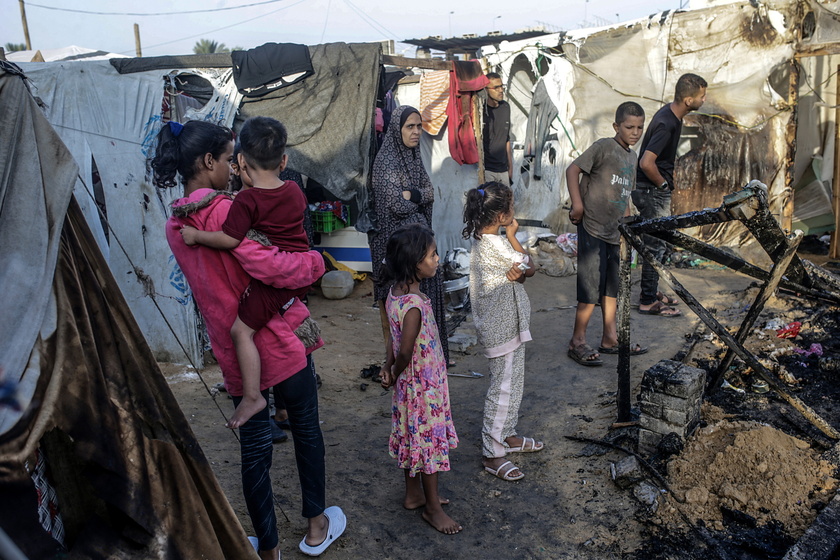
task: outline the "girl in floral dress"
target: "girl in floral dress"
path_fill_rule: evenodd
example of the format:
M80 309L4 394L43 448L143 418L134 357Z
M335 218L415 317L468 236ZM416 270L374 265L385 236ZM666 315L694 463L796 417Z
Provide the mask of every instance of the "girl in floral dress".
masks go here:
M380 375L383 387L395 386L392 411L392 431L389 442L389 452L404 472L405 484L404 508L414 509L425 506L422 518L443 534L459 533L463 528L443 511L442 505L449 502L438 495L438 472L450 470L449 449L457 447L458 439L451 416L445 360L430 300L419 288L421 280L435 277L439 259L432 231L422 224L410 224L395 231L388 240L383 274L394 284L385 302L390 329L386 345L387 359Z

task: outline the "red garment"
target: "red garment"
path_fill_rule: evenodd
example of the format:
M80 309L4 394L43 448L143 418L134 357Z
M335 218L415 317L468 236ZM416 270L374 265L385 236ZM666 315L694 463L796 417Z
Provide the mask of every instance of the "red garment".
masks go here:
M232 202L226 196L217 196L207 206L184 218L170 217L166 225L166 237L171 249L189 284L196 302L204 318L214 353L220 365L228 392L236 397L242 395L242 380L234 346L229 331L236 317L240 296L252 277L279 288L296 289L311 284L324 273L323 257L317 251L297 252L280 252L277 247L266 247L246 238L233 251L222 251L199 245L187 247L179 231L184 224L206 231L219 231L226 218ZM254 341L259 350L261 361L260 390L269 388L299 372L306 366L306 355L324 344L322 340L307 350L293 332L309 315L308 308L298 300L282 315L276 314L268 324L254 335ZM199 201L213 190L205 188L194 191L189 197L177 200L173 206Z
M476 164L479 160L479 153L475 136L473 123L472 102L474 94L484 88L489 82L488 78L483 74L479 62L475 60L468 61L453 61L453 68L450 72L450 96L447 111L449 123L448 135L449 139L450 153L453 159L460 164Z
M286 308L292 304L293 298L301 298L309 292L310 286L305 287L297 290L279 289L257 280L252 279L240 298L238 316L242 322L254 331L259 331L278 313L285 314Z
M304 214L307 210L307 200L300 187L294 181L286 180L282 186L274 189L249 188L243 190L236 195L222 229L226 234L235 239L242 240L251 228L266 235L273 245L284 251L300 252L310 250L308 238L303 226Z

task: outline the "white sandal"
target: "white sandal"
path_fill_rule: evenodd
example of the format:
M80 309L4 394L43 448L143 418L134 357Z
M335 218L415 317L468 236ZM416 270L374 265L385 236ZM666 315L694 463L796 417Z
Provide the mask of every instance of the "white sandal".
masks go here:
M512 475L511 471L519 470L517 466L512 464L510 461L506 461L496 469L489 467L484 467L486 471L499 478L506 481L516 481L522 479L525 475L520 471L519 475ZM510 467L502 473L500 471L510 464Z
M346 517L342 510L337 506L333 506L326 508L323 512L327 519L328 524L326 537L321 544L313 546L306 543L306 535L301 541L298 548L305 554L309 556L318 556L324 552L332 543L342 535L346 527Z
M506 452L515 453L529 453L541 451L544 447L543 442L539 442L535 441L535 439L527 437L522 437L522 444L518 447L509 447Z

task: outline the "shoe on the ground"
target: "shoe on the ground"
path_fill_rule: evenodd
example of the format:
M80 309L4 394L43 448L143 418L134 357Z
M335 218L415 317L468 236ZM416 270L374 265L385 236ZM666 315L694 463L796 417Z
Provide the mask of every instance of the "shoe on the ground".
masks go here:
M325 509L324 514L327 518L328 524L327 536L322 543L316 546L311 546L305 543L305 535L298 548L305 554L309 556L318 556L324 552L332 543L342 535L346 527L346 517L342 510L337 506L332 506Z

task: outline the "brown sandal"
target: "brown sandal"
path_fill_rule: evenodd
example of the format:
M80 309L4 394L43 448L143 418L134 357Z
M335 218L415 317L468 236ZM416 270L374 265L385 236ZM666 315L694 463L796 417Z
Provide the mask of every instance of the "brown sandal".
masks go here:
M652 305L650 309L646 310L638 309L639 313L645 315L657 315L668 318L681 316L681 312L659 301L655 301Z
M680 300L671 297L667 295L662 292L657 292L656 296L657 300L667 306L674 306L679 304Z
M592 347L585 343L582 343L568 350L568 356L579 364L584 366L593 367L603 365L603 361L599 358L594 357L597 353Z

